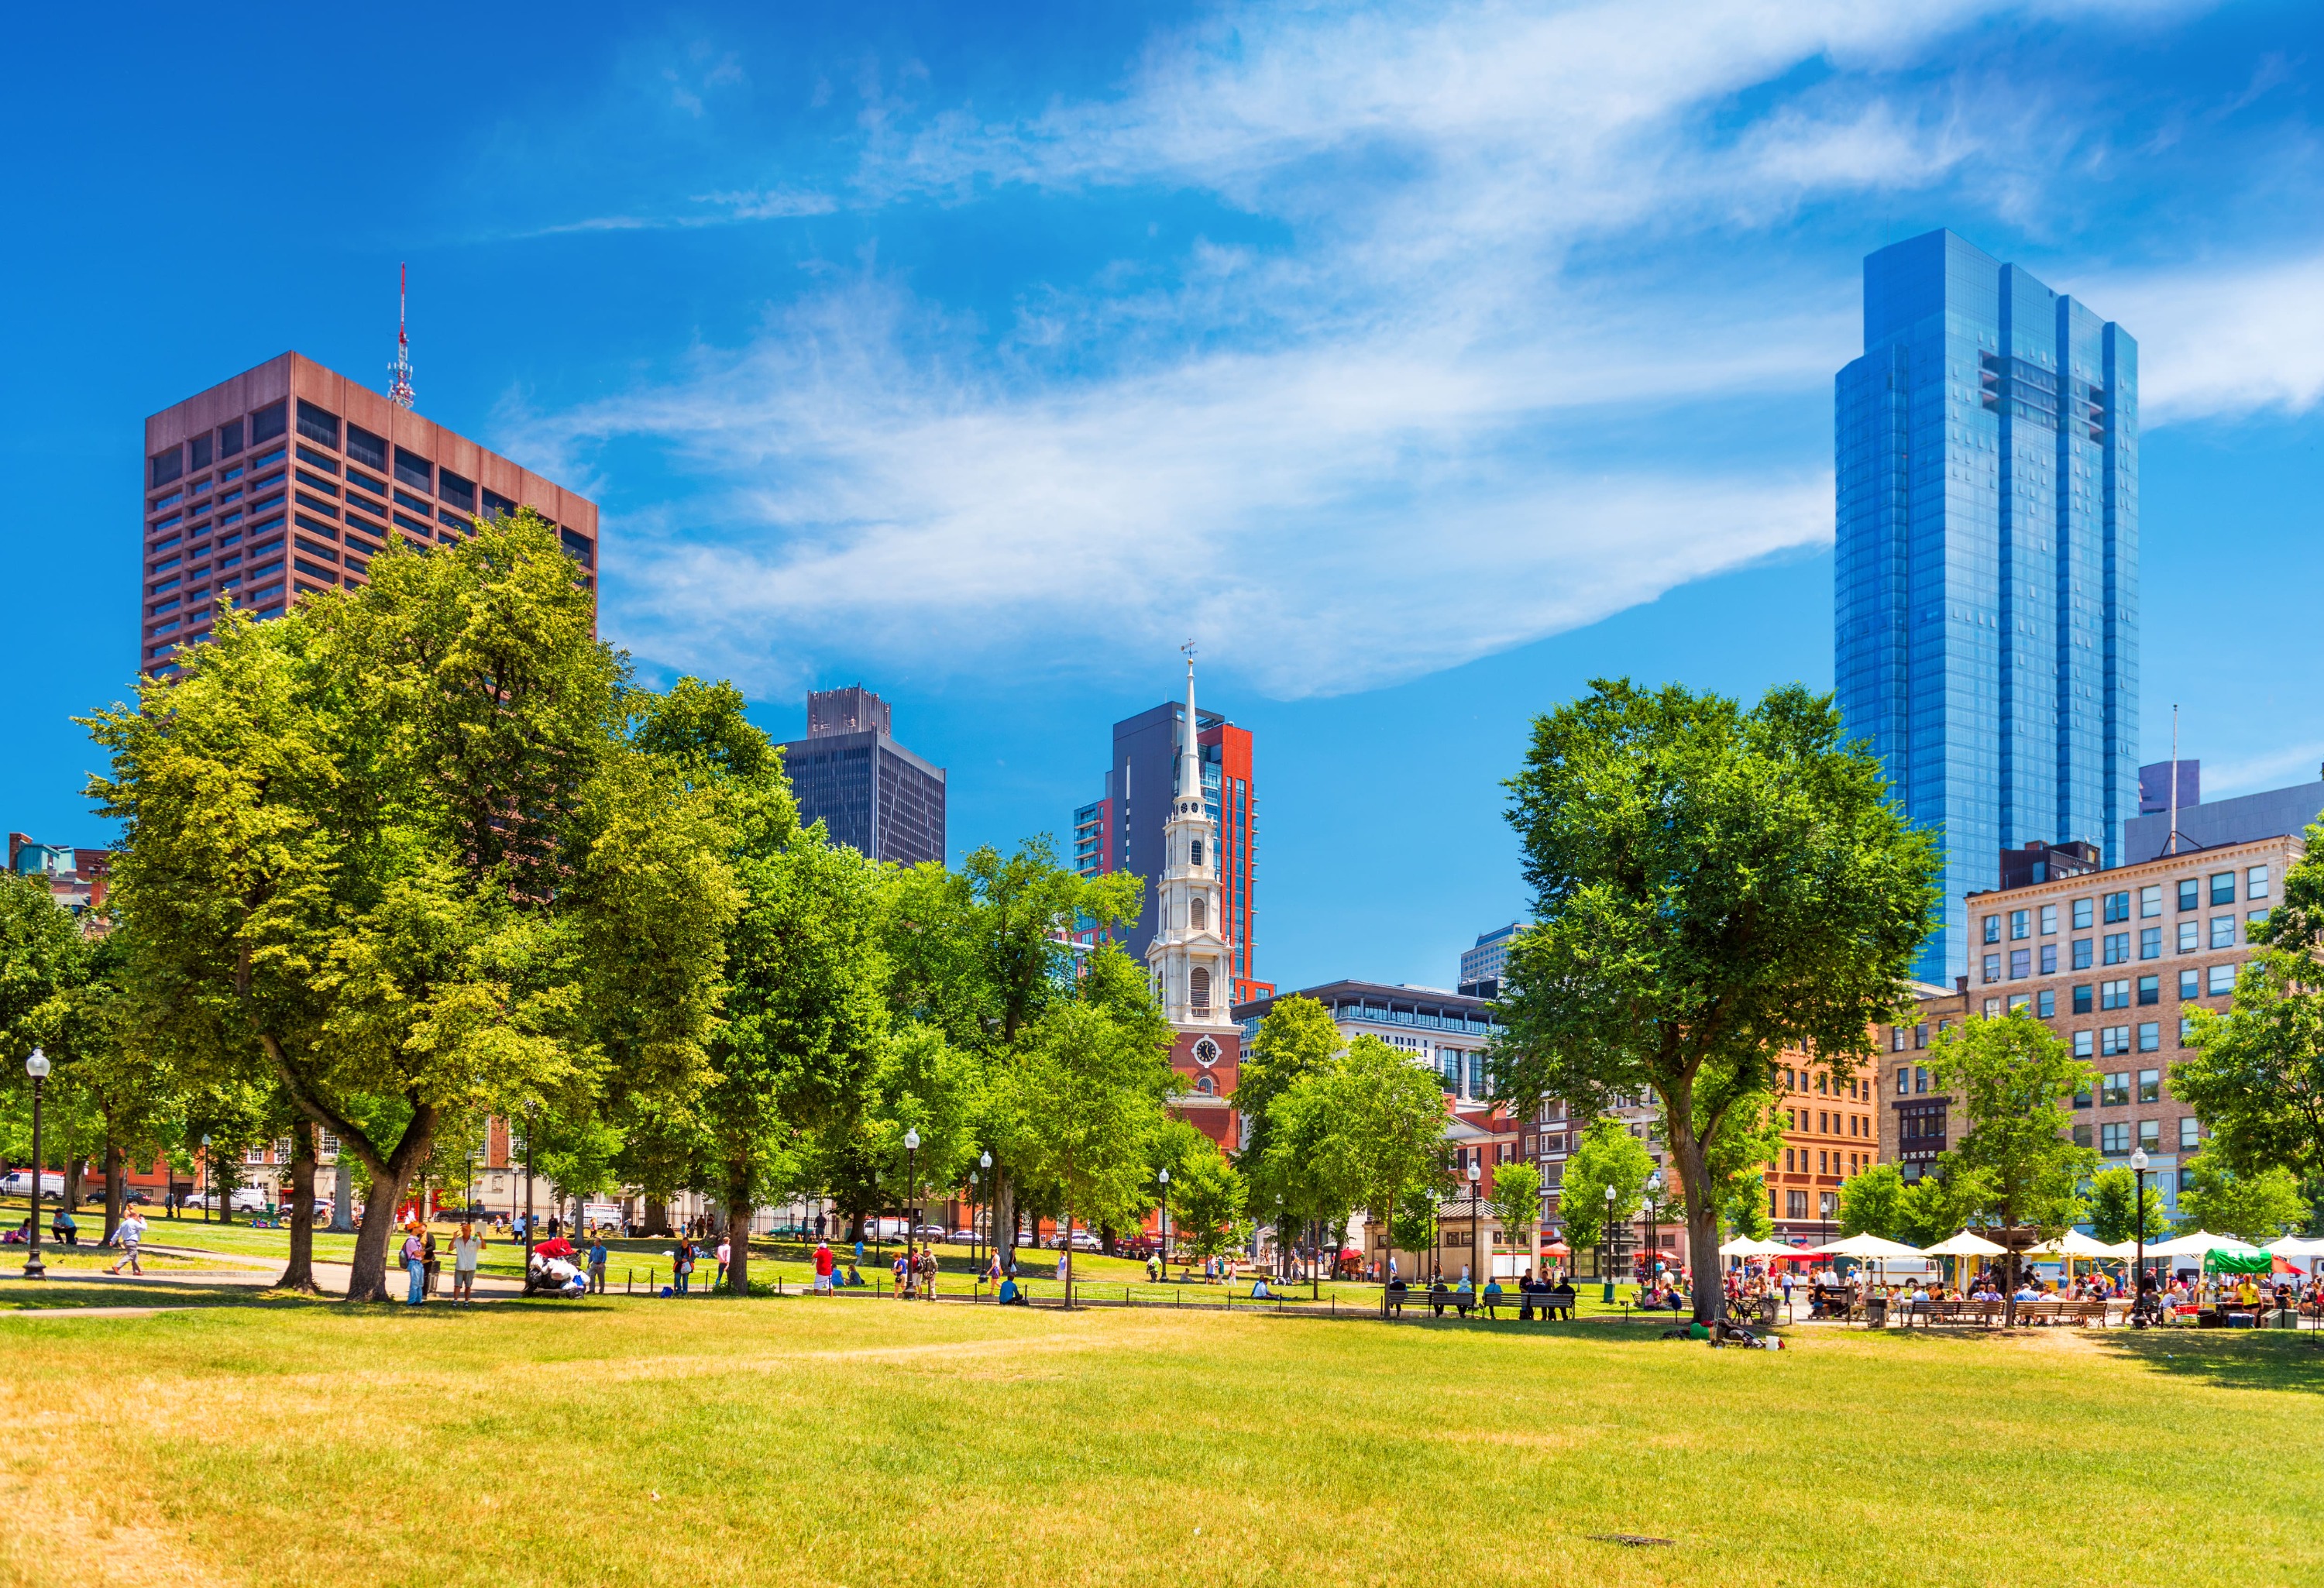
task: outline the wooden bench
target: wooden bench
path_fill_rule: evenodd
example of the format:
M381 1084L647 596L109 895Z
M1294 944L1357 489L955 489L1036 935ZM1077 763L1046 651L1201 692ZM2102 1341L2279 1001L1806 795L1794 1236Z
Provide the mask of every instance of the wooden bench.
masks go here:
M1480 1300L1489 1317L1497 1318L1499 1308L1516 1309L1521 1320L1529 1321L1527 1314L1538 1314L1542 1322L1558 1318L1572 1320L1575 1292L1569 1288L1529 1292L1507 1288L1497 1296L1488 1292Z

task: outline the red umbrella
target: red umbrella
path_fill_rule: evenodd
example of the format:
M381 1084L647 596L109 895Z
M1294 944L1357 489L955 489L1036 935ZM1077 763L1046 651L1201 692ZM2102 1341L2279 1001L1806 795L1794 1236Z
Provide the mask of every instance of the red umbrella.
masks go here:
M1562 1242L1551 1242L1541 1249L1542 1256L1570 1256L1572 1250L1568 1244Z
M533 1250L536 1255L546 1258L570 1258L576 1254L576 1250L569 1241L559 1235L536 1244Z

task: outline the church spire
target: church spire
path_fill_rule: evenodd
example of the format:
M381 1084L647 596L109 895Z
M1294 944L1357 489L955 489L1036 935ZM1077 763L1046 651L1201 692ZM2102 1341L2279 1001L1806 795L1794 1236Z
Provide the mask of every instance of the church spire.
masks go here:
M1181 648L1186 657L1185 727L1179 778L1179 799L1194 802L1184 813L1198 817L1204 814L1201 771L1201 752L1199 746L1194 688L1194 642L1190 640Z

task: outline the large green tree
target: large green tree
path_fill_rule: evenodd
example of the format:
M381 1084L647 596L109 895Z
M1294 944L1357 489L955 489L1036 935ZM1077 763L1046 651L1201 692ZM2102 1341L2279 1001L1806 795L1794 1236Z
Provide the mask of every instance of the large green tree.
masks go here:
M1372 1228L1392 1233L1398 1207L1412 1195L1432 1197L1450 1187L1444 1137L1447 1115L1441 1083L1403 1051L1369 1034L1359 1034L1330 1066L1296 1080L1287 1096L1308 1095L1299 1109L1311 1111L1316 1135L1312 1148L1314 1181L1363 1212Z
M1731 1113L1754 1107L1774 1086L1777 1060L1794 1049L1842 1078L1869 1054L1873 1029L1908 1000L1913 959L1935 922L1937 858L1931 838L1904 822L1868 749L1846 744L1831 699L1794 686L1774 689L1751 709L1716 695L1600 680L1588 696L1537 720L1525 766L1509 784L1536 925L1513 944L1493 1066L1499 1098L1518 1110L1548 1094L1594 1113L1610 1093L1650 1091L1663 1102L1670 1156L1685 1198L1691 1271L1701 1277L1719 1272L1719 1200L1711 1152ZM1724 1309L1720 1286L1693 1287L1697 1316L1714 1318Z
M2305 1226L2311 1212L2296 1179L2282 1167L2271 1167L2248 1175L2237 1173L2228 1163L2207 1151L2189 1159L2182 1168L2179 1198L2178 1233L2183 1234L2204 1231L2264 1244Z
M2110 1244L2134 1241L2141 1235L2150 1243L2161 1239L2168 1224L2160 1191L2150 1180L2141 1190L2137 1176L2128 1168L2117 1166L2103 1168L2092 1177L2087 1201L2093 1239Z
M1328 1235L1321 1226L1323 1211L1307 1193L1315 1188L1299 1171L1299 1158L1272 1151L1278 1126L1276 1104L1302 1077L1321 1073L1332 1065L1344 1040L1326 1007L1314 999L1295 994L1277 1000L1243 1050L1231 1102L1248 1124L1237 1155L1237 1166L1247 1182L1252 1214L1276 1228L1278 1263L1286 1260L1293 1229L1306 1226L1311 1242L1320 1246Z
M112 765L91 790L125 828L112 889L142 1028L194 1075L222 1080L264 1078L359 1162L371 1184L348 1295L382 1299L392 1215L447 1113L520 1111L528 1101L688 1090L699 1081L716 1003L718 959L735 895L699 803L678 786L629 776L624 661L595 638L594 606L549 523L523 511L424 554L400 544L373 562L365 588L309 596L274 623L222 612L209 642L184 652L178 678L144 680L139 702L88 719Z
M1644 1186L1655 1168L1652 1155L1623 1122L1609 1115L1590 1120L1565 1161L1559 1188L1558 1217L1568 1246L1576 1253L1587 1248L1599 1251L1600 1275L1612 1276L1608 1253L1613 1233L1621 1229L1644 1207Z
M1529 1267L1537 1251L1540 1223L1541 1173L1536 1166L1520 1159L1492 1165L1489 1201L1511 1250L1523 1252ZM1489 1268L1480 1277L1491 1278Z

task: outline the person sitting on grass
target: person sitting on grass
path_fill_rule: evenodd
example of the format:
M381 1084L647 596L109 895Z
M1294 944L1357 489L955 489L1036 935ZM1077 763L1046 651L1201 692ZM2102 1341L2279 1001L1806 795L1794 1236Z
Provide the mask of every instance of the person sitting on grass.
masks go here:
M1029 1301L1019 1286L1015 1278L1011 1275L1003 1279L998 1297L999 1304L1002 1306L1029 1306Z
M1250 1295L1250 1299L1263 1299L1271 1298L1264 1276L1255 1277Z
M847 1266L845 1280L845 1286L849 1288L862 1288L864 1281L856 1265L851 1261Z

